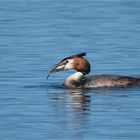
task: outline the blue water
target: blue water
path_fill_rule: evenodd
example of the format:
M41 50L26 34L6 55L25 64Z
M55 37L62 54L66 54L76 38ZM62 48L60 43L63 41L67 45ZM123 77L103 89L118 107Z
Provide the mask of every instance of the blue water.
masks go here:
M111 0L109 1L89 1L83 0L69 1L65 0L61 1L35 1L31 0L27 1L13 1L1 0L0 3L0 140L54 140L58 139L63 140L115 140L140 140L140 87L121 88L109 89L77 90L68 90L62 85L65 78L75 71L67 72L62 72L51 76L49 80L45 80L50 67L65 57L80 52L87 52L87 58L91 63L92 69L90 74L116 74L140 76L140 1L135 0L131 1L122 0L118 1Z

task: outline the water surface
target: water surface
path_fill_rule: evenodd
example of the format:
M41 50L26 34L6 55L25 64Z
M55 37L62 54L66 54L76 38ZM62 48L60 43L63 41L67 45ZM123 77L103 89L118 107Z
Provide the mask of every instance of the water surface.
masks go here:
M91 63L92 69L90 74L118 74L140 76L140 7L140 1L86 1L82 0L74 1L30 1L0 1L0 140L47 140L56 139L67 140L71 139L76 140L110 140L114 139L121 140L139 140L140 136L140 101L139 97L140 91L140 87L120 88L111 89L75 90L68 90L62 85L65 78L75 71L67 72L62 72L55 75L51 76L49 80L45 80L50 67L65 57L75 53L83 52L87 52L87 58Z

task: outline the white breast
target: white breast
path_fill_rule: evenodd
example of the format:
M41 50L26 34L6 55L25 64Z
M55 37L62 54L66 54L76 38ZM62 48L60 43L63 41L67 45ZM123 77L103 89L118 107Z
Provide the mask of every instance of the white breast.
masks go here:
M84 76L84 74L80 72L77 72L75 73L70 76L65 80L65 84L67 87L71 87L72 88L77 86L74 84L75 82L80 83L80 82Z

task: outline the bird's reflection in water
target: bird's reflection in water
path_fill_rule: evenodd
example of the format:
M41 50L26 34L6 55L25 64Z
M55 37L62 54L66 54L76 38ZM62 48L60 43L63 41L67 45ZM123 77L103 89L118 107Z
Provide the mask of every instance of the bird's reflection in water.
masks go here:
M68 108L79 112L80 113L87 113L87 110L89 110L90 100L90 96L85 94L83 90L81 89L67 89L67 96L68 94L67 99L67 106Z

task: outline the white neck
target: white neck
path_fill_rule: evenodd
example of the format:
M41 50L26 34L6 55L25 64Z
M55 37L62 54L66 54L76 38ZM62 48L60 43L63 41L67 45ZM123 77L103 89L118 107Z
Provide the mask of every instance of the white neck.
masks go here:
M81 72L77 72L71 75L66 79L65 84L67 87L74 87L77 85L74 85L74 82L80 83L80 82L84 76L85 75Z
M67 79L69 79L73 80L77 82L80 82L81 80L84 76L84 74L80 72L77 72L73 74L68 77Z

